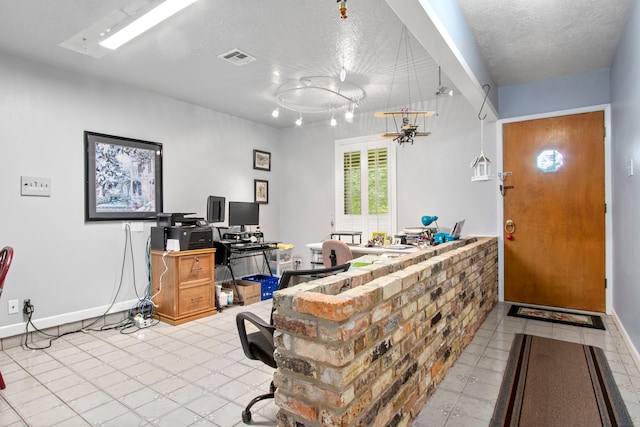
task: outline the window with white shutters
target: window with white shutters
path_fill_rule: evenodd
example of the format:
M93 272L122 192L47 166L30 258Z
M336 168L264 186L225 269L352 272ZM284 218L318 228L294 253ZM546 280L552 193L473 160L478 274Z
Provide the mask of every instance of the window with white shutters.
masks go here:
M383 139L376 135L372 137L356 138L336 141L336 231L361 231L363 235L363 241L370 239L373 232L386 232L389 236L396 232L395 217L395 146L390 144L391 140Z

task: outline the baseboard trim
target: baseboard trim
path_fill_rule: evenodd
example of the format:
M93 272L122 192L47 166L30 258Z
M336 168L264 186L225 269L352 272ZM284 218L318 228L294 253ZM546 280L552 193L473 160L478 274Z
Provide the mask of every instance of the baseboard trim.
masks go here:
M630 351L632 357L636 365L636 369L637 367L640 371L640 355L631 340L618 316L616 312L612 308L612 316L622 336Z
M83 310L71 312L45 318L32 320L38 329L43 330L49 328L61 326L69 323L81 321L102 316L108 310L107 314L115 313L125 311L129 309L139 302L136 298L132 300L126 301L116 303L109 309L109 305L101 306ZM25 321L0 327L0 339L11 337L18 335L24 334L26 325Z

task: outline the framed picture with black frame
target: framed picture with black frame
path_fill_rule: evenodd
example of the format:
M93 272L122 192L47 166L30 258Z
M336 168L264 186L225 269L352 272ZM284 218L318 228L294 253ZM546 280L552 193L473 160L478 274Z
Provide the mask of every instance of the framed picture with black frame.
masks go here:
M268 181L255 179L254 182L254 200L256 203L267 204L268 202Z
M155 220L163 208L162 179L162 144L154 142L84 131L85 165L85 221L150 220Z
M269 171L271 170L271 153L253 149L253 169Z

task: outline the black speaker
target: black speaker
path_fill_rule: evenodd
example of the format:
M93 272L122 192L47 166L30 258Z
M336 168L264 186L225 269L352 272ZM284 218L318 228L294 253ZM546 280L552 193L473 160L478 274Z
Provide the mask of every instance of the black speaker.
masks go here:
M168 227L151 227L151 242L150 246L151 250L156 250L163 251L166 249L166 245L168 234Z
M208 223L215 223L224 222L225 218L225 197L215 196L208 196L207 203L207 214L206 218Z

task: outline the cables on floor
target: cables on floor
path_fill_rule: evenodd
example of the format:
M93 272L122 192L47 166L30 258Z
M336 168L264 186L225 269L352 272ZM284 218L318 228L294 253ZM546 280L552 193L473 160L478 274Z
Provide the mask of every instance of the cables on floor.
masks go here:
M102 315L96 317L94 321L83 327L78 329L60 334L54 335L45 332L36 327L32 320L33 315L35 311L35 307L30 300L25 300L23 311L27 318L25 327L24 340L21 344L24 348L32 350L43 350L51 347L53 341L64 336L81 332L85 333L91 331L96 332L108 330L119 329L121 333L131 334L136 332L141 328L153 326L159 323L159 319L154 319L155 313L155 307L149 296L151 285L148 291L142 296L139 295L136 285L135 276L135 264L134 260L130 226L126 223L125 228L125 242L123 250L122 265L121 264L119 283L115 294L109 305ZM106 324L98 328L92 328L92 326L102 319L106 319L107 315L114 305L120 292L121 292L124 280L124 275L128 249L131 254L131 258L134 290L139 301L129 310L128 315L119 321L111 324ZM30 326L36 332L49 338L49 342L44 346L34 346L29 343L29 330ZM135 320L137 313L143 321ZM147 255L149 250L149 239L147 245ZM149 270L149 279L151 274Z

